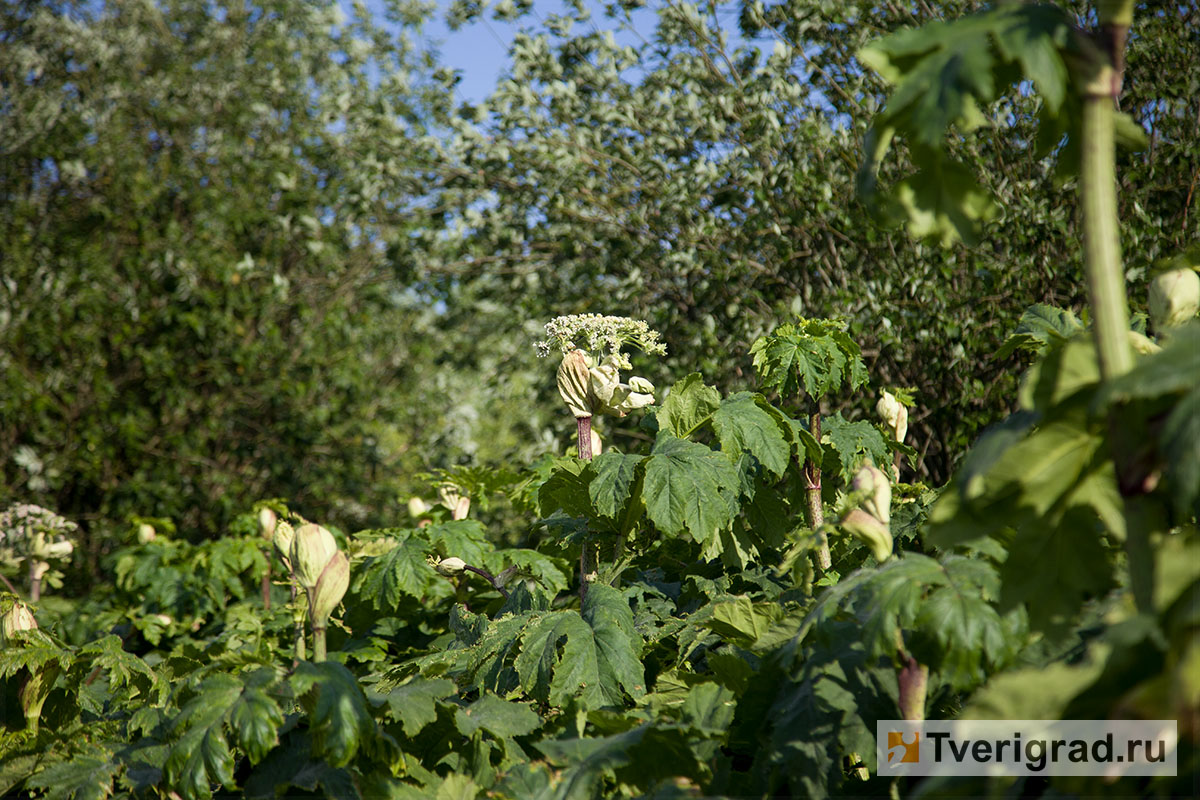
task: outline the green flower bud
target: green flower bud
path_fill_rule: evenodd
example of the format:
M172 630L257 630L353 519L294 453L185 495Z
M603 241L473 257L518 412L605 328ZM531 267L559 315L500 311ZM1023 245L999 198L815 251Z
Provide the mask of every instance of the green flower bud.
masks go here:
M408 501L407 505L408 513L414 518L418 518L429 513L431 507L426 501L419 497L413 496Z
M143 523L138 526L137 533L137 540L139 544L144 545L156 539L157 534L155 529L151 524Z
M614 394L621 388L619 370L617 366L609 359L604 363L590 369L589 374L590 387L591 395L603 406L610 406L614 404Z
M316 524L306 523L295 530L294 538L292 543L291 560L295 575L300 585L306 589L313 589L330 560L338 550L336 541L330 531Z
M278 522L273 535L273 543L276 550L281 559L290 572L292 568L291 554L295 532L292 525L287 520Z
M344 552L336 551L323 570L312 593L311 614L315 625L323 624L329 617L345 595L349 584L349 561Z
M0 640L7 641L15 632L36 629L38 626L32 612L28 606L21 602L16 602L0 619Z
M453 577L462 573L466 566L465 562L461 559L456 557L452 557L435 561L432 565L435 570L441 575L448 577Z
M1161 351L1162 348L1156 343L1144 335L1135 331L1131 330L1128 333L1128 339L1133 350L1138 353L1144 355L1150 355Z
M277 516L272 509L265 507L259 510L258 518L262 532L263 538L269 541L273 541L275 530L277 526Z
M863 465L856 474L850 487L853 491L867 493L866 499L862 502L862 507L871 515L880 522L886 525L890 523L890 508L891 492L890 483L885 473L869 462Z
M557 382L560 395L576 418L580 418L593 416L593 405L590 389L591 380L587 356L582 350L572 350L564 355L557 372Z
M1168 271L1160 274L1152 280L1149 293L1149 311L1156 330L1180 326L1194 318L1200 308L1200 275L1190 268L1182 268Z
M635 393L654 395L655 387L648 379L638 376L634 376L629 379L628 385L631 391Z
M907 432L908 420L908 410L897 398L885 389L876 405L876 411L891 430L896 441L903 442Z
M885 562L892 555L893 540L888 527L873 516L862 509L853 509L843 517L840 524L843 529L867 545L878 562Z
M469 512L470 506L470 498L462 495L460 487L452 484L445 484L439 488L439 501L445 508L449 509L453 520L465 519Z

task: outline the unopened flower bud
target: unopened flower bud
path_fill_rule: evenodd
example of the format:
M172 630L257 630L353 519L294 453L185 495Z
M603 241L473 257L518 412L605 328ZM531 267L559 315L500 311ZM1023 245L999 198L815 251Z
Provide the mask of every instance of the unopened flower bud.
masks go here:
M883 524L890 524L890 508L891 492L890 483L885 473L880 470L868 461L859 469L852 482L851 489L856 492L868 493L861 507Z
M419 497L414 496L409 499L407 504L408 512L413 518L418 518L428 513L432 508L426 501Z
M1128 333L1128 339L1133 350L1137 353L1144 355L1150 355L1161 351L1162 348L1156 343L1143 334L1130 330Z
M907 432L908 420L908 410L897 398L885 389L876 405L876 410L891 430L896 441L903 442Z
M610 360L590 370L590 387L591 395L603 406L614 406L614 395L620 387L620 377L618 367Z
M438 560L433 564L433 568L441 575L448 577L452 577L460 574L464 571L466 564L461 558L454 557Z
M580 350L573 350L564 355L557 372L557 383L560 395L576 418L580 418L593 416L592 400L590 392L591 378L586 354Z
M311 613L314 624L320 624L327 620L344 596L349 586L349 561L344 552L336 551L323 570L312 594Z
M259 510L258 518L264 539L273 541L274 535L278 522L276 513L270 508L265 507Z
M840 524L843 529L868 546L876 560L880 562L886 561L892 555L893 540L887 525L881 522L872 515L861 509L852 510L842 518Z
M0 619L0 639L6 640L16 632L36 629L38 626L32 612L28 606L20 602L16 602Z
M1180 268L1161 273L1151 281L1149 295L1149 311L1156 330L1180 326L1195 317L1200 307L1200 275L1190 268Z
M470 508L470 498L462 494L461 488L452 484L445 484L439 488L439 501L445 508L449 509L453 520L460 520L466 518Z
M655 387L648 379L638 376L634 376L629 379L628 385L631 391L635 393L654 395Z
M281 559L290 572L292 568L292 564L291 555L295 532L293 527L287 520L278 522L273 535L273 543L276 550Z
M291 561L297 581L305 589L313 588L331 559L338 550L336 541L330 531L316 524L306 523L295 530L294 538L292 544Z
M601 437L593 426L590 430L590 434L593 457L600 455L602 452L603 446L603 442Z
M137 533L137 542L142 545L148 544L157 538L157 534L155 528L151 525L147 523L143 523L138 526Z

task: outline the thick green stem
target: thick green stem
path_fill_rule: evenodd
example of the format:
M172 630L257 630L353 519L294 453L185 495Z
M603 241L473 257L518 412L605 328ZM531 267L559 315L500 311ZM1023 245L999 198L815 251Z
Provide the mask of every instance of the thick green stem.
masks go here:
M326 629L323 623L318 628L314 622L313 633L313 661L319 663L326 660Z
M832 566L827 536L823 528L824 518L822 498L821 465L809 459L805 463L803 471L806 482L806 493L808 520L817 542L817 565L823 572ZM810 432L819 442L821 437L820 412L810 415Z
M578 452L581 459L590 461L593 457L591 433L591 427L592 417L577 417L577 442ZM581 545L580 562L580 597L581 603L586 595L589 577L593 570L590 544L586 541Z
M1093 328L1102 378L1107 382L1130 371L1135 363L1129 339L1129 318L1119 237L1114 132L1115 100L1121 89L1125 43L1135 4L1129 0L1111 0L1097 3L1099 25L1097 62L1084 90L1079 191L1082 209L1088 289L1093 318ZM1138 453L1144 431L1134 430L1142 414L1118 407L1109 411L1110 438L1118 482L1124 501L1126 528L1125 547L1129 565L1131 589L1139 612L1153 614L1154 565L1151 538L1160 521L1145 494L1146 481L1138 477L1143 470Z
M290 587L290 604L292 609L294 629L294 656L293 667L306 659L306 651L304 635L304 611L300 606L298 588L294 576L292 576Z
M1129 320L1119 239L1119 223L1117 213L1114 141L1114 104L1111 95L1091 95L1084 99L1082 136L1082 158L1079 191L1082 206L1087 280L1093 320L1093 329L1100 361L1101 373L1106 381L1130 371L1133 365L1133 355L1128 336ZM1101 75L1097 80L1103 84L1112 80Z

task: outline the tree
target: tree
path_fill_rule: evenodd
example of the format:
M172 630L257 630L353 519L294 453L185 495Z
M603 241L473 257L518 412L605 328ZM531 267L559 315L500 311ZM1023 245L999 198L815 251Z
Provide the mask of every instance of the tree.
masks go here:
M190 536L211 535L262 496L288 495L300 512L358 524L394 509L403 472L411 472L408 387L418 382L423 305L393 280L422 190L410 178L417 140L445 94L428 76L431 61L409 41L410 27L393 38L366 17L347 19L337 5L284 1L215 3L171 1L127 3L9 3L0 12L0 152L0 238L4 243L0 338L0 453L0 504L27 497L83 522L95 549L134 513L170 517ZM415 8L396 3L400 23L418 24Z
M499 311L481 328L521 336L515 320L586 311L644 316L663 332L671 354L663 373L679 375L697 368L725 387L751 375L747 344L793 314L846 317L879 384L917 388L914 434L926 443L916 459L917 474L939 483L983 426L1002 415L1015 384L1010 361L991 357L1025 308L1036 301L1078 307L1084 299L1070 186L1056 181L1056 162L1036 153L1034 133L1041 100L1031 92L996 100L979 135L947 146L964 163L996 165L983 178L998 202L979 232L981 249L909 247L906 235L870 224L868 211L855 194L870 117L883 103L887 86L856 59L862 45L894 29L971 11L980 3L925 5L795 2L772 4L654 4L657 24L652 34L640 3L611 4L604 19L593 19L580 3L562 16L530 21L511 49L511 66L483 106L461 108L440 174L438 220L424 241L432 254L419 275L451 305L464 296L487 297ZM1142 200L1127 209L1134 240L1147 242L1146 258L1155 259L1197 231L1181 164L1196 162L1193 115L1187 104L1196 79L1186 67L1198 53L1194 34L1160 11L1135 33L1148 49L1131 57L1126 109L1153 134L1144 155L1126 155L1122 177ZM890 184L910 172L905 154L884 166L880 180ZM846 396L843 402L869 409L876 398ZM475 5L455 10L461 18L481 11ZM455 357L469 365L469 344Z

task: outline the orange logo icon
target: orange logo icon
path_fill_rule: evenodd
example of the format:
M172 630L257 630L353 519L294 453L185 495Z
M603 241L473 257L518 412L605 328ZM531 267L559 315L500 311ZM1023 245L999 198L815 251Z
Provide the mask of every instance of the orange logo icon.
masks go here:
M919 732L913 731L911 742L905 741L903 732L889 731L887 735L887 745L888 749L887 760L889 764L896 763L919 763Z

